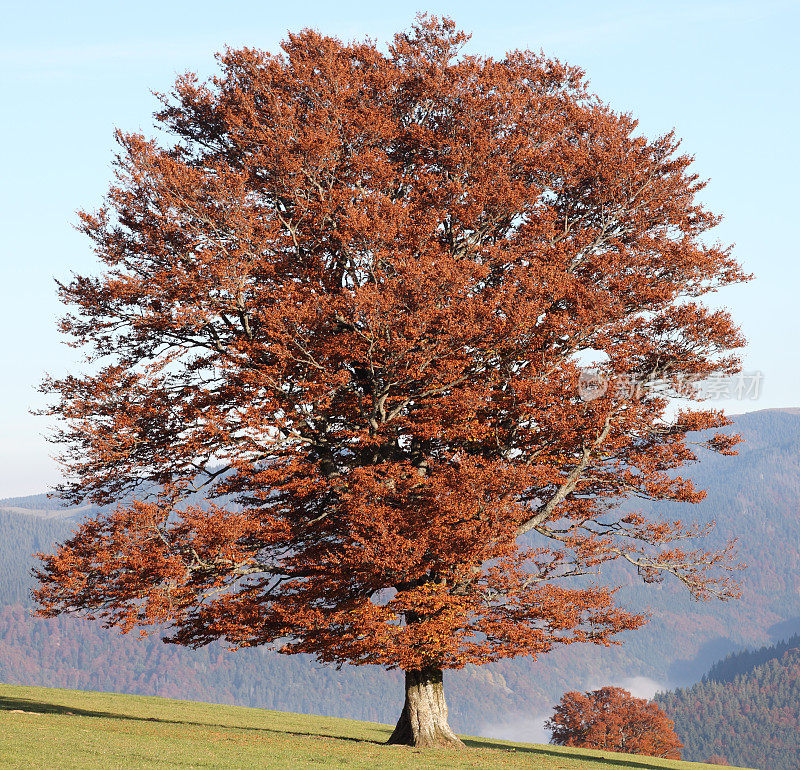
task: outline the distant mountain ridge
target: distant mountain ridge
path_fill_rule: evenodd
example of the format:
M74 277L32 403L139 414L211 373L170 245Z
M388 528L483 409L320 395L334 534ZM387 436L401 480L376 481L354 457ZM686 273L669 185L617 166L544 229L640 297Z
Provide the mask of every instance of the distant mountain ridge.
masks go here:
M37 494L28 496L0 499L0 510L44 518L71 518L79 516L82 509L89 509L94 506L69 507L46 494Z
M47 494L36 494L27 496L10 498L0 499L0 508L7 509L18 509L41 510L58 508L63 510L66 506L51 497Z
M93 516L100 512L112 510L116 505L97 505L88 501L84 501L78 505L71 505L63 502L57 496L44 493L26 496L0 499L0 511L9 512L49 519L65 519L78 520L87 516ZM201 506L206 504L206 499L197 492L186 498L185 502ZM135 499L142 499L148 496L155 488L151 486L138 491Z
M702 678L702 682L714 682L720 684L731 683L739 676L751 673L755 668L776 659L780 659L785 654L792 651L800 651L800 634L794 634L789 638L776 644L762 647L756 650L744 650L731 654L714 664ZM800 713L800 702L798 702L798 710Z
M625 645L608 649L574 644L536 660L517 659L447 674L453 725L476 735L489 725L511 724L505 737L540 737L540 715L547 716L563 691L588 688L649 680L650 689L690 685L700 680L711 664L736 650L765 646L800 630L800 410L762 410L739 416L727 431L741 432L745 439L737 458L704 454L702 461L685 472L710 493L701 504L648 506L660 516L703 522L716 518L718 526L709 544L739 536L742 557L753 566L743 574L743 598L736 602L694 603L677 584L643 586L633 572L614 568L608 578L622 585L621 594L630 607L652 610L652 620L643 630L625 635ZM67 617L48 622L28 616L31 553L51 550L89 510L54 507L58 502L41 495L0 500L0 608L9 608L4 616L0 611L0 680L11 683L105 689L237 703L382 721L395 720L401 704L398 674L377 669L345 667L340 673L299 656L287 657L261 651L227 653L218 659L216 650L189 651L166 646L153 639L142 642ZM59 649L76 649L70 658L59 655ZM91 657L79 655L84 646L95 651ZM349 693L368 693L366 698L348 698Z

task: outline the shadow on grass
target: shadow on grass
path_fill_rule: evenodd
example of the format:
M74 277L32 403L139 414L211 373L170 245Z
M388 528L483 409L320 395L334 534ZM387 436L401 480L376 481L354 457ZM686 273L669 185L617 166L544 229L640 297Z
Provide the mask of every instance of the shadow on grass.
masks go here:
M187 725L257 732L267 732L279 734L340 740L366 744L384 745L382 741L330 734L265 727L240 726L241 725L166 719L158 717L148 717L84 709L62 704L56 704L24 698L7 696L0 696L0 711L20 711L30 713L76 716L181 725Z
M497 749L519 753L526 753L563 759L579 759L588 766L594 765L603 766L613 765L614 766L634 768L643 768L647 770L652 770L660 767L645 760L640 761L622 757L618 759L608 755L601 757L594 757L585 754L562 749L560 750L550 749L545 746L509 746L508 744L494 743L489 740L464 739L464 743L470 748L488 748Z
M320 738L383 746L385 741L314 732L265 727L242 726L230 724L167 719L159 717L148 717L85 709L62 704L57 704L20 697L0 696L0 711L19 711L42 714L52 714L168 724L230 729L261 733L267 732L279 735ZM614 766L652 770L653 764L624 758L616 759L609 757L597 758L576 752L551 750L544 746L540 747L511 746L486 740L464 738L464 744L471 748L486 748L558 758L579 759L587 765ZM387 728L387 739L392 729Z

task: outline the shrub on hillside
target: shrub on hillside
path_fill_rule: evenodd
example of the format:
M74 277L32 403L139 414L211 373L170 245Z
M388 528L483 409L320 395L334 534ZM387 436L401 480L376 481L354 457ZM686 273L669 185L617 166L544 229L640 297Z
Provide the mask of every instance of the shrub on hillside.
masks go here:
M564 695L545 727L552 732L551 742L556 745L617 751L680 760L682 744L674 730L674 724L656 703L634 697L624 689L615 687L605 687L594 691L583 693L569 692Z

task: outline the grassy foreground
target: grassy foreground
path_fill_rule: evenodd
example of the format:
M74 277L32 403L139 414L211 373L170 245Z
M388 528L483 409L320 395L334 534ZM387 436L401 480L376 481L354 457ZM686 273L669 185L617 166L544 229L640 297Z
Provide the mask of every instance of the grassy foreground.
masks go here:
M4 768L317 768L321 767L374 768L556 768L566 770L610 768L668 768L694 770L719 766L654 759L644 757L475 738L467 740L469 751L422 751L382 745L391 729L379 724L238 707L148 697L30 687L0 684L0 766Z

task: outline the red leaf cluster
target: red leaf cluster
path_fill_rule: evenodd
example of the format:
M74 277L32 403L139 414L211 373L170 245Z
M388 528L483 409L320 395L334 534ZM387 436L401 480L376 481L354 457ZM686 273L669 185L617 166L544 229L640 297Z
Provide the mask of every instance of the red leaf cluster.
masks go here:
M570 692L565 694L546 724L547 729L552 731L551 743L558 745L623 752L672 759L680 759L683 745L674 731L674 724L655 703L635 697L625 690L617 687L605 687L598 690L584 693Z

